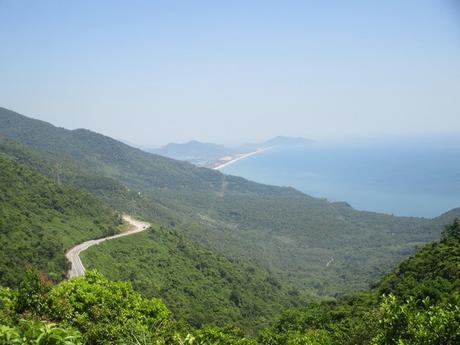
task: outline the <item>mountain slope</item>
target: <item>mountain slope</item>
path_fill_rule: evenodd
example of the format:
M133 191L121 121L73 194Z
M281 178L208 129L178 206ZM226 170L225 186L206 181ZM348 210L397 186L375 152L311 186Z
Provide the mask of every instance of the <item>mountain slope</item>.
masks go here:
M43 284L38 277L28 276L17 291L0 288L0 340L6 343L22 343L25 339L41 341L65 339L65 344L81 344L80 338L87 344L126 343L139 343L139 338L145 343L177 344L278 345L306 344L327 345L355 345L424 344L457 345L460 340L460 296L459 292L460 274L460 222L456 221L445 228L440 242L430 244L419 249L416 255L406 260L373 289L335 302L313 303L300 308L286 310L272 327L262 330L256 338L249 338L233 327L221 328L209 327L193 330L188 329L170 319L170 313L160 300L144 298L133 291L129 284L121 282L112 282L95 272L90 272L87 276L67 281L53 287ZM51 320L58 325L40 323L39 319ZM423 280L419 284L413 277L419 277ZM384 289L391 294L387 296L381 294ZM425 291L428 286L436 287Z
M440 241L425 245L418 249L415 255L405 260L392 272L379 282L378 287L379 292L386 294L392 293L402 300L408 299L411 296L420 299L428 297L433 301L444 301L449 300L453 297L453 293L460 293L460 222L457 218L453 223L447 226L443 233Z
M443 344L458 344L460 337L460 222L456 220L445 228L439 241L419 247L415 255L403 261L370 290L342 299L335 303L314 304L304 307L285 311L272 329L264 334L262 343L284 345L295 343L334 344L348 345L367 344L379 345L396 344Z
M33 268L42 271L55 280L60 280L65 276L68 266L64 253L70 246L87 239L95 238L114 233L118 231L119 221L114 211L90 195L71 188L60 185L31 169L17 162L15 158L0 153L0 248L0 283L9 286L16 285L21 279L27 267Z
M25 145L76 161L81 168L91 175L100 176L127 187L131 193L140 192L138 197L121 198L115 193L105 193L107 200L120 209L128 209L135 206L135 211L147 219L160 222L182 232L189 238L231 257L243 257L281 274L302 289L307 289L321 295L326 295L363 288L387 271L404 257L412 253L414 246L434 240L439 236L442 226L440 221L417 218L399 217L369 212L356 211L344 204L330 203L324 200L310 197L291 188L268 186L251 182L241 178L225 175L219 172L137 150L105 136L86 130L70 131L28 118L5 109L0 109L0 134Z
M242 260L234 261L194 243L175 232L166 230L156 224L149 234L140 234L105 242L82 253L82 257L87 268L97 268L112 278L132 280L135 287L145 295L163 297L177 318L196 326L204 323L239 325L250 332L268 323L281 310L303 299L298 292L294 297L288 294L291 289L280 280L278 276ZM28 267L37 270L56 281L62 280L69 266L64 256L65 250L79 242L112 234L119 227L119 219L113 210L92 196L75 188L66 186L68 179L79 170L70 170L68 166L61 166L60 183L41 174L32 167L37 164L44 172L53 169L52 160L47 154L27 150L7 140L0 140L0 148L16 153L17 158L0 152L0 244L2 248L0 255L0 284L17 287ZM77 180L87 186L100 180L93 175L88 182L82 174ZM103 183L98 189L105 196L107 184ZM120 189L116 193L130 193Z
M83 265L90 269L96 269L110 279L131 281L135 289L148 296L161 297L177 318L185 321L192 326L199 327L206 323L221 326L235 325L249 332L259 329L273 322L277 314L287 307L297 305L305 301L305 297L297 290L284 283L279 276L254 265L250 265L243 260L230 260L195 243L188 240L176 232L155 225L148 232L115 241L107 242L89 249L82 254Z

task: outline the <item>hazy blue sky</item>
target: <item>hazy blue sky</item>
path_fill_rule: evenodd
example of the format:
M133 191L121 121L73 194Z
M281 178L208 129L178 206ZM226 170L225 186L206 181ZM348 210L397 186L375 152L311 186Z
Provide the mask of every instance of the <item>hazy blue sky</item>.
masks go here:
M84 127L136 143L150 145L195 139L224 143L259 140L280 134L314 138L438 132L460 132L460 5L454 0L311 1L49 1L0 0L0 105L68 128Z

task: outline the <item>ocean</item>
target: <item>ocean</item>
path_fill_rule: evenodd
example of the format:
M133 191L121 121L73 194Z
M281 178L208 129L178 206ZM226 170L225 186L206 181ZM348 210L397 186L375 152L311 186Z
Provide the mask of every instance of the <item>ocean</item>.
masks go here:
M224 173L243 177L261 183L283 186L291 186L309 195L334 201L347 201L354 209L379 212L401 216L435 217L449 210L460 206L460 146L451 145L329 145L312 144L304 147L293 147L275 148L238 161L222 169Z

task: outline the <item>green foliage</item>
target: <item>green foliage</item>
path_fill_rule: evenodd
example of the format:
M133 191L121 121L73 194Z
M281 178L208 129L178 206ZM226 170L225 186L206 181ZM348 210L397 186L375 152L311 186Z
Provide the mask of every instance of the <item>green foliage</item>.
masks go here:
M292 189L266 186L136 150L109 138L84 130L68 131L0 109L0 133L25 145L28 149L7 139L0 141L0 283L17 287L28 265L46 273L55 281L62 279L67 268L63 253L68 247L80 241L113 233L118 225L116 214L100 201L68 185L81 187L103 198L119 210L127 210L173 229L154 231L106 243L89 251L85 257L91 266L99 266L108 276L132 281L137 290L152 296L162 296L178 318L197 326L209 322L221 325L227 323L240 325L246 331L268 323L281 307L296 303L306 290L323 297L362 288L412 252L412 247L438 238L442 224L459 214L458 209L433 220L395 217L368 212L359 212L342 203L333 203L309 197ZM454 222L443 231L441 241L423 247L368 292L287 311L271 328L262 331L257 341L261 344L417 344L458 342L458 292L460 288L459 221ZM45 340L53 332L76 342L79 336L71 327L77 328L86 344L130 343L251 344L257 342L232 329L209 327L188 331L181 324L170 320L168 309L159 301L146 298L133 291L130 283L113 283L96 273L87 275L49 288L43 275L38 280L27 276L17 291L0 288L1 337L35 341L42 333ZM190 239L224 255L219 255L193 243ZM29 321L32 332L20 322L21 317ZM381 293L395 295L384 299L379 308ZM244 258L256 264L249 265L234 257ZM296 286L287 286L286 279Z
M66 281L52 289L48 297L50 305L50 316L55 320L63 321L79 329L84 335L85 342L93 344L101 344L121 342L133 342L138 338L161 326L161 324L168 321L170 313L161 301L156 299L148 299L134 292L130 284L125 282L111 282L96 272L88 272L85 277L81 277Z
M65 250L72 245L87 239L103 236L117 231L118 223L115 213L101 202L89 194L59 184L18 162L14 158L0 153L0 248L0 283L9 286L17 286L28 267L43 271L54 280L59 280L64 277L68 267L64 254Z
M332 321L331 308L326 304L312 304L307 307L287 310L282 314L275 327L276 332L279 333L290 331L296 331L303 332L309 329L315 329L325 327L323 326Z
M163 303L157 299L148 299L133 291L131 285L126 282L111 282L98 273L89 271L85 277L76 278L62 282L58 285L51 287L38 275L28 274L17 293L3 287L0 291L0 316L7 315L8 317L0 320L0 343L16 340L21 344L140 344L145 340L157 344L171 343L182 325L173 323L170 319L170 313Z
M14 149L7 143L2 149L21 157L37 168L52 174L48 164L54 160L48 156L44 165L42 159L45 151L58 157L64 181L83 187L101 196L118 209L140 215L147 219L155 220L184 233L187 237L229 257L244 258L268 268L294 283L298 291L308 290L322 297L367 288L368 284L387 272L403 258L413 253L413 247L436 239L446 218L432 220L396 217L369 212L357 211L341 203L332 203L305 195L293 189L262 185L214 171L137 150L110 138L85 130L70 131L22 116L6 109L0 109L0 134L32 148L41 150L39 154L24 154L24 150ZM333 263L325 267L332 257ZM143 196L136 197L138 190Z
M385 277L378 285L378 289L381 294L395 294L399 299L405 300L412 296L419 299L423 299L428 296L433 302L450 301L452 291L460 291L460 222L456 219L452 224L447 225L441 236L441 241L426 245L418 249L416 255L402 262L395 271Z
M187 335L183 344L186 345L257 345L256 339L247 338L242 332L237 329L223 329L215 327L210 327L208 326Z
M83 345L80 332L72 328L66 327L52 323L45 322L41 321L21 320L18 326L14 327L2 325L0 323L0 345L18 344L25 345L29 344L32 345Z
M460 221L459 219L455 219L453 223L445 226L445 230L443 231L441 235L441 239L444 241L448 241L450 240L455 241L460 241Z
M253 331L268 325L285 308L302 303L305 299L303 295L289 296L289 286L278 281L279 277L262 268L246 263L242 260L230 260L201 246L174 232L155 225L149 231L114 241L107 241L82 253L82 259L86 267L95 268L111 279L132 281L135 289L149 296L160 296L177 318L185 321L196 328L204 324L212 324L222 326L233 324L247 331Z
M459 223L456 219L452 224L447 226L442 235L440 242L427 245L419 249L415 255L401 263L398 268L387 276L369 292L356 294L352 297L342 299L336 303L313 304L306 307L289 310L283 313L279 320L272 328L261 333L261 344L273 344L308 343L305 337L309 334L325 334L324 344L360 344L389 345L458 344L460 340L460 242L458 237ZM379 302L382 291L391 292ZM322 338L314 337L315 341Z
M50 286L48 282L40 275L33 271L28 270L25 275L19 287L17 295L16 306L17 313L31 312L30 313L39 315L48 313L48 306L46 294L48 293Z
M370 341L370 337L365 335L373 328L369 311L363 312L358 312L355 310L351 310L342 304L321 303L323 304L312 304L302 308L291 309L284 312L274 326L270 329L264 330L260 335L260 343L269 345L312 344L320 344L324 345L335 344L364 344L366 339Z
M316 329L311 330L307 330L303 332L291 330L281 334L275 334L267 332L262 334L260 338L260 344L265 345L330 345L334 345L338 343L334 342L329 334L326 330Z
M16 295L11 289L0 286L0 317L1 323L9 324L13 322L17 315L17 311L15 310L17 302L16 299Z
M456 304L445 304L433 305L428 297L422 301L418 301L413 298L404 303L399 302L394 295L389 295L383 299L381 307L382 317L380 321L378 331L375 337L372 341L372 345L398 345L421 344L446 345L454 345L460 343L460 300L458 295L456 295Z
M48 310L47 305L48 304L46 295L50 288L39 278L41 277L29 271L21 284L19 291L13 291L8 288L0 287L0 345L12 344L59 345L78 345L82 344L81 335L76 329L63 325L34 319L23 319L32 315L46 314Z
M233 327L219 328L207 326L190 330L170 319L169 311L160 300L146 298L135 292L129 283L110 281L98 273L90 271L86 276L63 282L52 288L46 286L46 280L39 277L27 276L16 294L8 289L0 289L0 313L7 321L0 326L0 339L5 343L18 339L37 339L38 335L59 334L59 341L67 338L69 344L78 343L80 336L74 329L78 329L85 344L109 344L114 343L137 344L178 344L191 345L195 344L262 345L392 345L458 344L460 340L460 294L456 286L459 275L460 265L456 264L460 254L457 250L460 246L460 242L456 236L459 223L455 222L447 227L440 242L428 245L418 250L415 256L402 263L396 271L385 278L370 291L332 302L313 303L300 308L286 310L272 327L261 331L257 338L248 337L240 330ZM432 273L425 271L425 285L442 277L447 282L433 300L426 296L411 296L401 299L392 294L379 298L382 286L390 286L402 296L407 296L414 287L409 272L423 273L435 259L440 268ZM177 237L176 246L167 251L171 257L181 256L178 249L192 251L191 244L179 237L163 230L149 233L163 243L168 235ZM33 332L26 331L19 318L24 317L49 318L58 325L28 320ZM241 282L228 291L234 305L245 302L244 294L235 289ZM397 285L387 285L395 279L399 280ZM61 342L43 342L43 344L65 344ZM402 271L400 267L409 267L409 271ZM23 314L12 315L17 310ZM53 331L55 326L61 331ZM210 267L199 266L204 270Z

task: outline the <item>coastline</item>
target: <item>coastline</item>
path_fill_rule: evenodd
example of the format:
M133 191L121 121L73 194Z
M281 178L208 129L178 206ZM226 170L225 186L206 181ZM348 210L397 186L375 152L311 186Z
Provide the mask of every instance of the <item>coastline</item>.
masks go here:
M229 159L222 163L217 163L217 165L213 166L212 169L216 170L220 170L238 161L249 157L268 150L274 147L272 146L268 147L260 148L255 151L250 152L245 154L240 154L233 156L232 155Z

